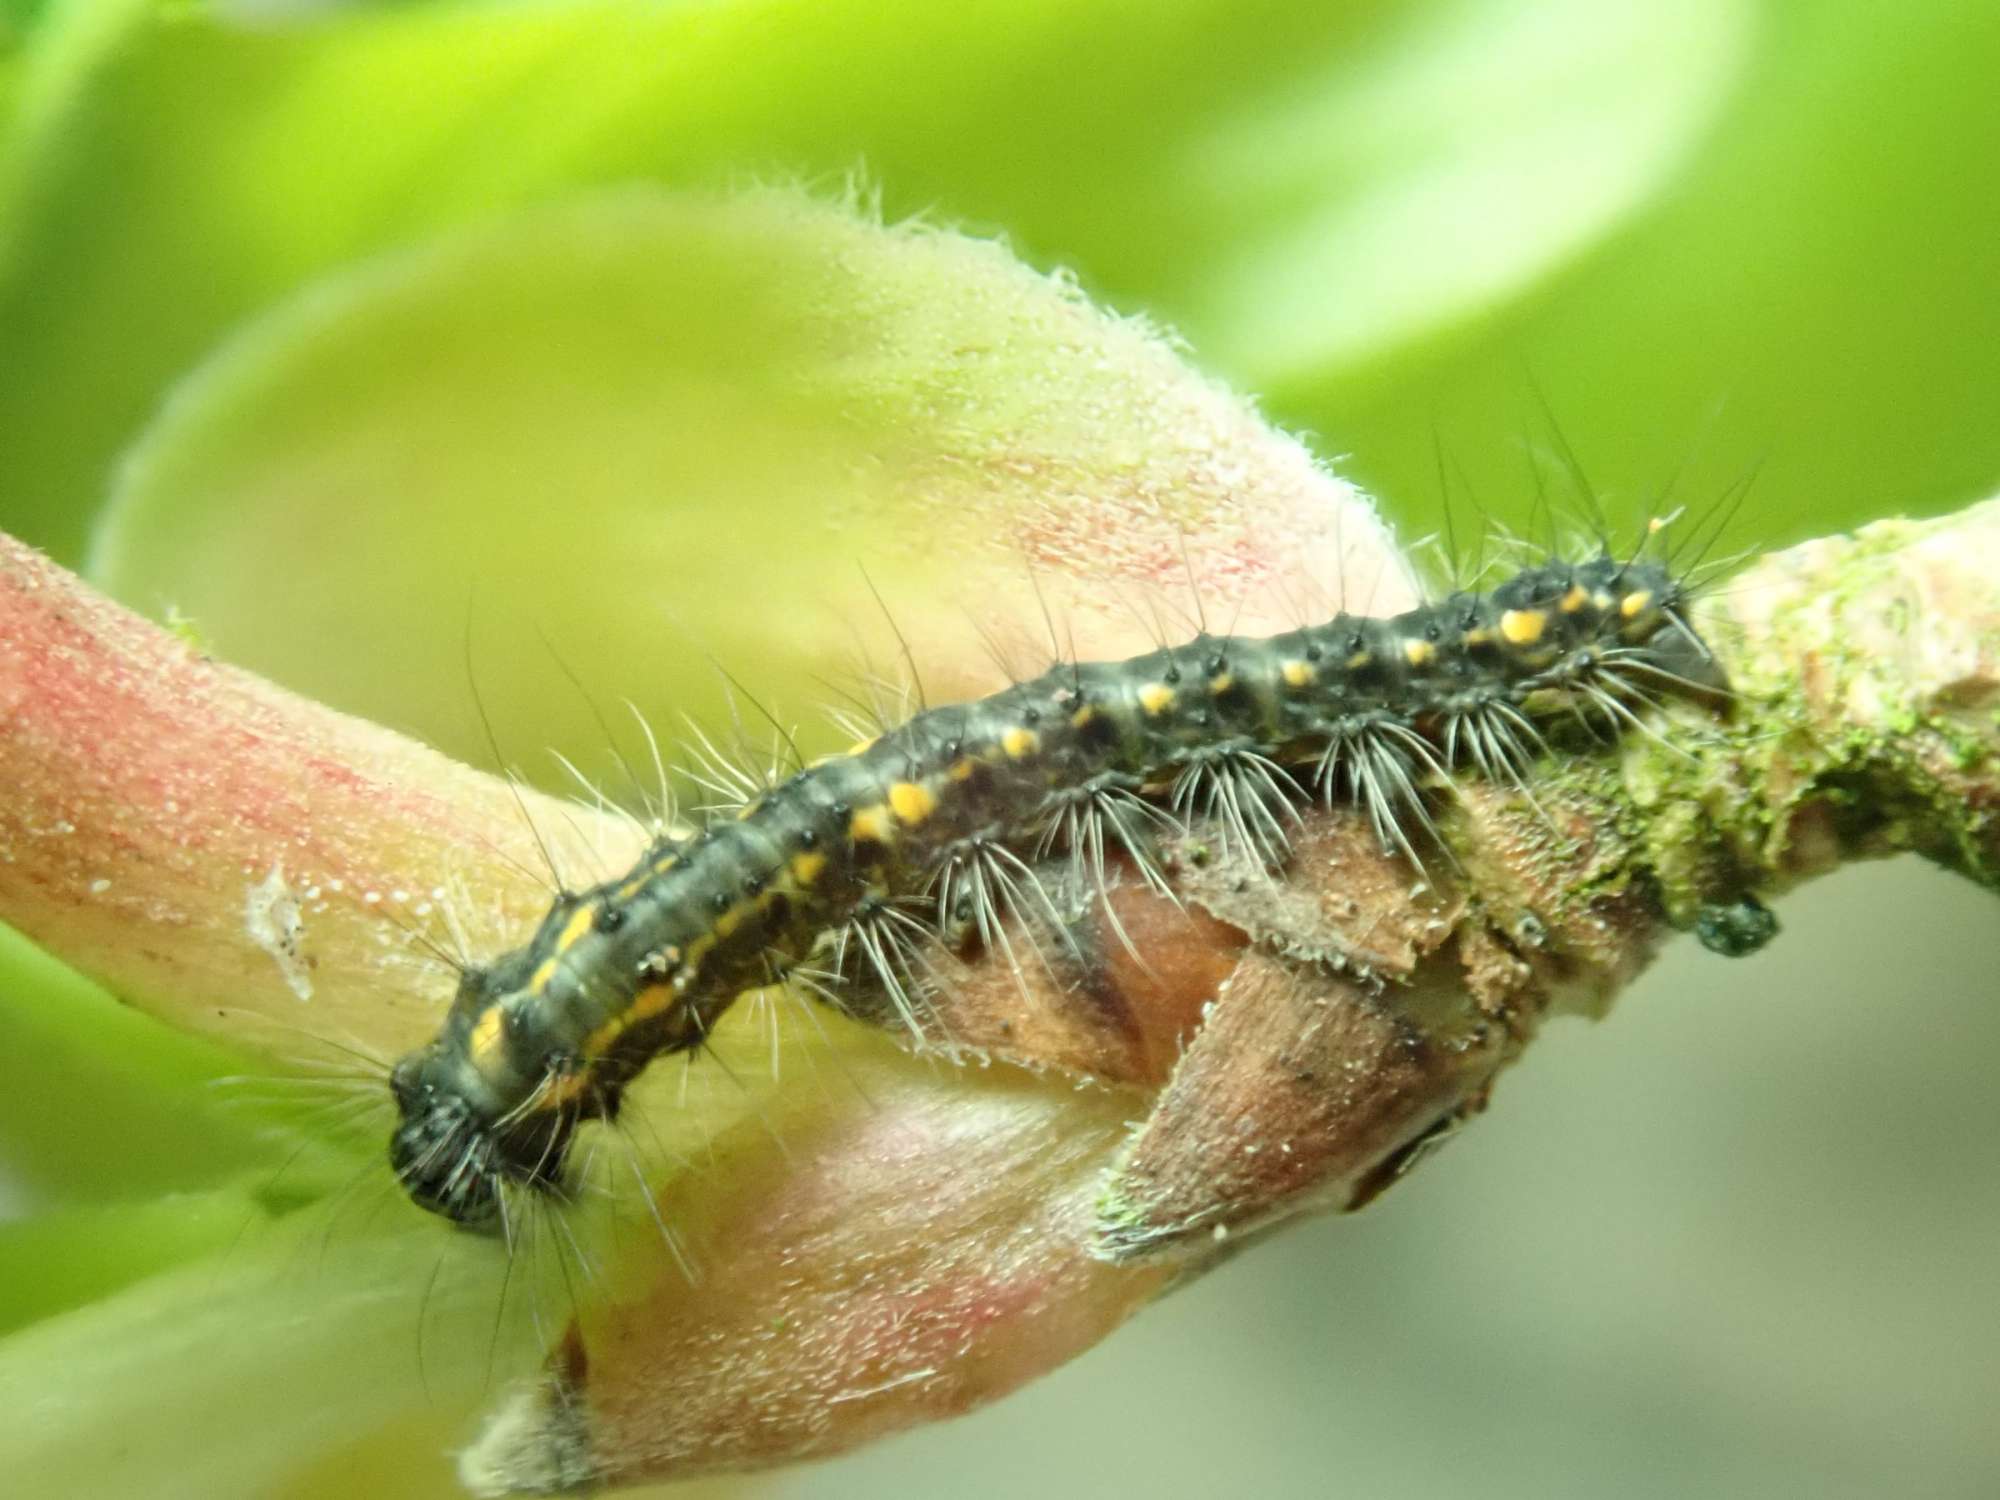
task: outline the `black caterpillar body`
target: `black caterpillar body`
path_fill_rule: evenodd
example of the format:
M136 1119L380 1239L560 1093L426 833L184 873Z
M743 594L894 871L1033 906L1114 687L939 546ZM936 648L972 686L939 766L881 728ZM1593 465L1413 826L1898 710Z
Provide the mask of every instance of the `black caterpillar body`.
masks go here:
M625 878L559 898L529 943L465 977L439 1037L397 1065L391 1083L401 1116L389 1153L399 1180L416 1202L468 1227L496 1224L507 1184L557 1191L576 1124L615 1114L624 1088L655 1056L696 1046L734 998L829 950L862 955L914 1026L905 958L912 931L959 939L1035 886L1026 861L1055 848L1122 846L1145 868L1155 834L1196 822L1278 864L1294 800L1311 792L1363 806L1385 844L1416 858L1413 836L1428 824L1423 786L1457 769L1520 782L1540 741L1537 721L1581 708L1612 727L1635 720L1628 702L1667 692L1707 695L1727 690L1712 656L1686 621L1684 591L1662 564L1608 558L1530 567L1486 594L1461 594L1390 619L1350 616L1269 638L1206 637L1124 661L1069 664L981 701L927 710L852 752L813 765L687 840L657 844Z

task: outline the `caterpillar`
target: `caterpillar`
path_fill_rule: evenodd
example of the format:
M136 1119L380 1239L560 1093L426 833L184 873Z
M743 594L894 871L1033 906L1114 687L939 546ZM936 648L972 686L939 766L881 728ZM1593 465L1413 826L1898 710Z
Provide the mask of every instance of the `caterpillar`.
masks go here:
M1063 850L1101 882L1105 850L1121 849L1151 882L1163 882L1154 851L1163 834L1202 825L1217 842L1274 869L1282 865L1300 799L1346 800L1365 812L1382 844L1421 868L1417 838L1438 833L1425 798L1460 770L1523 787L1551 715L1576 712L1615 730L1640 724L1633 706L1665 693L1710 700L1728 692L1719 666L1688 620L1689 587L1664 563L1605 551L1588 560L1530 565L1485 593L1463 591L1391 618L1348 615L1262 639L1207 634L1122 661L1069 662L982 700L926 709L849 752L814 763L685 837L659 837L625 876L557 897L530 940L492 962L465 971L438 1035L394 1066L389 1082L399 1116L388 1150L395 1176L412 1201L469 1230L501 1227L505 1188L560 1194L572 1136L584 1121L614 1118L627 1085L657 1056L696 1047L736 997L828 957L840 969L857 959L919 1035L911 963L924 942L994 941L1000 915L1031 917L1046 901L1029 861Z

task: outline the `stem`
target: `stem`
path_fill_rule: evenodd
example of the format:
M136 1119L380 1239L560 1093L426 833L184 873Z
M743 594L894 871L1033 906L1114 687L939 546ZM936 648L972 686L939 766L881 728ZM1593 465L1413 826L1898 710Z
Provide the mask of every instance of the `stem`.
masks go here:
M848 1424L823 1393L854 1381L815 1363L811 1397L785 1408L797 1381L775 1366L757 1385L772 1398L748 1444L741 1416L754 1392L699 1397L731 1379L730 1353L690 1346L705 1300L666 1271L577 1323L540 1389L509 1404L466 1458L483 1494L531 1487L564 1461L594 1481L631 1482L829 1451L906 1422L928 1420L1075 1354L1152 1286L1082 1278L1076 1257L1185 1274L1211 1262L1219 1245L1314 1208L1359 1208L1483 1105L1495 1079L1553 1010L1600 1012L1676 928L1695 928L1717 952L1747 952L1773 930L1754 894L1778 891L1845 860L1913 849L1990 884L1997 863L1992 822L1996 595L1983 562L2000 549L2000 501L1942 521L1884 523L1760 560L1700 612L1736 694L1725 707L1671 702L1613 749L1550 756L1532 792L1468 782L1442 820L1457 865L1413 875L1350 809L1309 811L1281 882L1187 842L1177 851L1174 900L1124 880L1085 924L1075 957L1017 972L995 953L953 965L938 993L938 1022L963 1050L1094 1083L1134 1122L1124 1139L1065 1135L1090 1157L978 1190L979 1214L945 1229L928 1211L938 1192L926 1159L871 1168L875 1220L824 1272L838 1293L807 1320L820 1340L882 1335L855 1271L883 1253L926 1247L895 1285L964 1285L968 1267L1006 1264L1019 1225L1073 1284L1085 1321L1003 1320L971 1333L949 1319L891 1344L947 1333L959 1355L924 1369L937 1386L866 1423ZM715 1227L751 1309L788 1283L791 1248L756 1232L794 1194L811 1194L823 1168L797 1167L735 1204ZM1029 1220L1084 1186L1095 1210ZM950 1085L969 1119L985 1090L976 1075ZM954 1180L979 1181L988 1164L962 1143ZM1004 1353L1010 1380L979 1380Z
M1699 869L1727 859L1757 887L1777 891L1848 860L1912 851L1992 888L2000 879L2000 829L1992 815L2000 793L2000 591L1993 582L2000 553L2000 500L1990 500L1942 520L1876 522L1853 535L1810 542L1760 561L1714 601L1704 618L1744 699L1744 710L1711 756L1714 769L1696 799L1702 817L1685 831L1678 857L1660 856L1676 914L1701 892ZM1682 831L1659 822L1661 836Z

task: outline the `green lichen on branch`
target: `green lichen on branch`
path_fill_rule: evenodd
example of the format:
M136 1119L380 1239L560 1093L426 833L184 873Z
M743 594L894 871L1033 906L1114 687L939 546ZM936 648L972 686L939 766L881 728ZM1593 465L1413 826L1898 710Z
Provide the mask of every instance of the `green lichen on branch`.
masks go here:
M1615 759L1559 758L1536 796L1582 815L1619 854L1584 869L1557 849L1536 870L1563 910L1638 881L1651 888L1669 925L1700 931L1724 952L1743 939L1721 917L1753 894L1771 895L1847 861L1912 851L1990 887L2000 886L2000 775L2000 590L1992 582L2000 556L2000 500L1938 520L1878 522L1851 536L1817 540L1757 561L1704 603L1697 624L1725 666L1734 696L1717 711L1679 702L1664 705L1649 734L1630 734Z
M1198 1253L1211 1240L1318 1206L1359 1207L1402 1173L1428 1141L1483 1105L1492 1082L1551 1012L1600 1013L1675 929L1693 931L1712 952L1741 957L1770 940L1777 922L1762 898L1845 861L1913 850L1990 885L2000 870L1995 828L1996 595L1983 564L2000 549L2000 502L1937 522L1889 522L1773 555L1747 569L1703 608L1699 622L1734 686L1726 702L1668 701L1611 747L1582 725L1557 732L1528 789L1467 780L1441 812L1447 850L1413 885L1409 865L1382 852L1357 815L1342 809L1312 815L1279 887L1227 862L1183 865L1178 884L1188 904L1243 934L1250 953L1221 983L1165 1088L1106 1182L1097 1234L1112 1259Z
M2000 589L1993 585L2000 553L2000 502L1990 501L1944 519L1878 522L1852 536L1822 539L1765 559L1732 583L1704 613L1703 626L1722 652L1741 699L1712 756L1721 756L1699 801L1707 827L1690 831L1727 851L1749 885L1774 892L1845 861L1912 851L1990 887L2000 886L2000 827L1995 823L2000 743Z

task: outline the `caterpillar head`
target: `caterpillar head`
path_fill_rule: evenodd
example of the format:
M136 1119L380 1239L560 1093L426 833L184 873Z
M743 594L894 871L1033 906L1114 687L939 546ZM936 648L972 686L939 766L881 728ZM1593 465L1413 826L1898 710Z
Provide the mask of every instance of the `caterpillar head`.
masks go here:
M440 1084L435 1047L431 1047L402 1060L391 1074L391 1087L401 1118L390 1140L389 1159L397 1179L414 1203L469 1229L486 1229L497 1225L501 1214L500 1193L505 1168L490 1123L481 1119L462 1095Z
M441 1038L399 1062L389 1080L400 1118L389 1145L389 1160L397 1179L414 1203L465 1228L484 1231L502 1227L504 1193L510 1186L559 1194L574 1113L555 1109L529 1109L494 1098L457 1046L449 1028Z
M497 1227L503 1215L502 1194L509 1186L560 1194L570 1136L578 1121L615 1108L617 1088L578 1066L569 1049L553 1047L533 1023L547 989L530 985L528 975L542 965L540 940L485 966L464 971L446 1024L435 1039L397 1064L389 1080L400 1116L388 1153L398 1180L415 1203L467 1228ZM549 921L568 920L559 904Z
M1621 643L1642 653L1644 666L1664 684L1726 698L1730 688L1718 659L1688 622L1689 589L1659 564L1627 565L1619 570L1615 629Z

